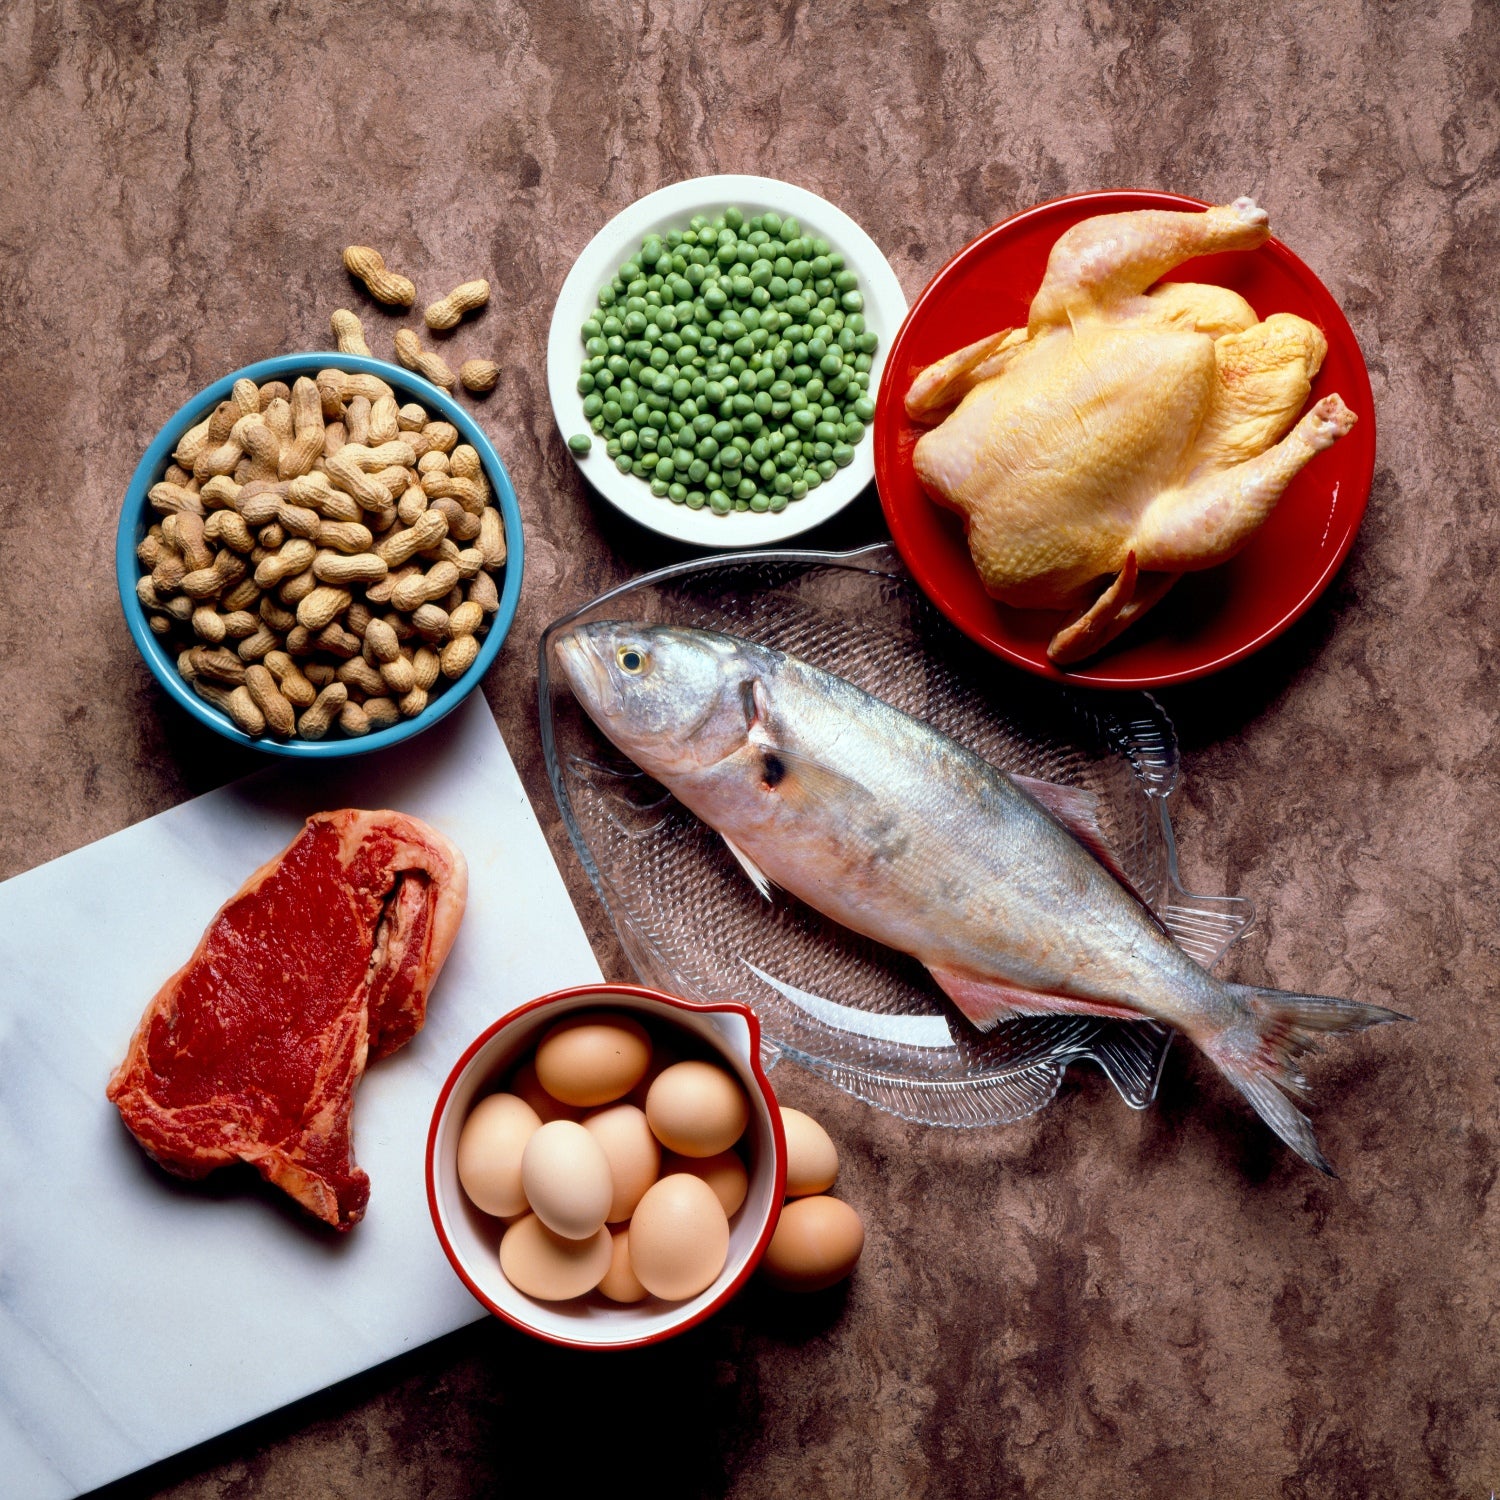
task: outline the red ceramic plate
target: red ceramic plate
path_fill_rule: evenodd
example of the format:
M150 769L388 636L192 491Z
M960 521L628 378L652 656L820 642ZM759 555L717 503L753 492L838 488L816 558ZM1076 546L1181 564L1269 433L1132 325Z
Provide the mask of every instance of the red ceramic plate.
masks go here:
M988 230L943 267L914 303L890 351L875 417L875 472L882 505L896 545L917 582L945 615L971 638L1020 667L1057 680L1115 689L1145 688L1198 678L1243 658L1276 637L1306 610L1334 575L1351 546L1365 508L1373 472L1376 439L1372 392L1353 331L1330 294L1308 267L1275 238L1255 251L1228 253L1187 262L1167 279L1223 284L1244 296L1262 318L1280 310L1300 315L1324 330L1329 350L1310 400L1337 391L1360 419L1351 432L1303 468L1252 542L1226 564L1184 577L1159 605L1095 659L1063 674L1046 660L1046 643L1068 616L1009 609L986 595L970 557L960 516L931 501L917 482L910 455L922 430L907 420L902 402L914 376L927 365L986 334L1025 323L1053 244L1064 231L1089 216L1146 208L1201 209L1201 201L1160 192L1112 191L1077 195L1034 207Z

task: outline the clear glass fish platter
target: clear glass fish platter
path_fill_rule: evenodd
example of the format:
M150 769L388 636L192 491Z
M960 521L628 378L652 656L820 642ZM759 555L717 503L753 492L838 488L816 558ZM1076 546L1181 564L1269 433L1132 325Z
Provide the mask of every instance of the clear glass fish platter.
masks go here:
M768 1064L783 1054L870 1103L911 1121L954 1127L1012 1123L1051 1101L1070 1063L1094 1061L1133 1108L1145 1108L1155 1095L1171 1032L1157 1024L1074 1016L1017 1018L981 1034L948 1002L916 961L837 925L779 890L763 899L720 838L612 746L579 706L553 656L557 632L579 620L629 620L710 628L762 642L842 677L959 740L1002 770L1086 789L1098 798L1098 821L1132 883L1197 961L1211 968L1252 919L1253 907L1241 898L1191 895L1180 884L1168 806L1179 774L1173 726L1150 695L1074 693L1006 669L948 625L911 582L893 549L883 544L843 554L790 551L733 554L666 567L612 590L549 625L539 645L540 720L547 768L567 830L641 981L693 999L748 1002L761 1018Z

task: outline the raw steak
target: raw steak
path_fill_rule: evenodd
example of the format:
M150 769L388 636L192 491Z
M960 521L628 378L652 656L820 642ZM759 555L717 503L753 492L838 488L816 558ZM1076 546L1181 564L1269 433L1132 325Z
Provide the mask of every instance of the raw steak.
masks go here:
M106 1093L147 1153L170 1172L195 1179L234 1161L246 1161L320 1219L345 1231L363 1217L370 1181L353 1160L351 1121L354 1091L368 1060L402 1047L423 1025L427 995L456 937L467 895L467 864L455 846L424 823L397 812L344 810L314 815L287 849L256 872L215 917L193 955L153 998Z

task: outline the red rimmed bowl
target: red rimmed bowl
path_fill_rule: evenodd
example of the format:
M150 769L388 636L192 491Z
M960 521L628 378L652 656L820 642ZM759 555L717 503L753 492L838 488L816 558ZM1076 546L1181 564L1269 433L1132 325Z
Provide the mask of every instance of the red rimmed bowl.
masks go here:
M1199 678L1246 657L1282 633L1309 608L1343 563L1363 517L1373 474L1376 439L1373 398L1365 365L1352 329L1331 295L1307 265L1274 237L1258 250L1204 257L1186 263L1163 279L1221 284L1245 296L1261 318L1283 310L1317 323L1328 339L1328 353L1309 401L1337 391L1359 419L1352 431L1305 467L1248 545L1226 564L1184 577L1155 609L1092 660L1064 673L1047 661L1046 643L1068 617L1062 613L1012 610L986 595L967 548L962 520L923 492L912 465L912 451L923 430L907 419L903 401L915 375L938 359L1003 327L1024 325L1054 242L1085 217L1148 208L1195 210L1208 206L1199 200L1162 192L1112 191L1076 195L1030 208L992 228L952 257L916 299L890 350L877 402L874 459L878 491L895 544L920 587L958 628L997 655L1039 676L1102 688L1143 689Z
M656 1343L697 1325L727 1303L753 1274L775 1230L785 1192L786 1146L778 1104L760 1062L760 1027L753 1013L742 1004L699 1004L647 988L600 983L563 990L539 998L493 1023L470 1044L453 1068L438 1096L427 1141L426 1176L429 1206L437 1236L453 1268L472 1294L493 1314L525 1332L552 1343L580 1349L623 1349ZM473 1208L458 1182L456 1163L458 1137L471 1107L516 1067L553 1023L574 1012L600 1009L625 1012L660 1030L675 1030L714 1055L738 1078L750 1102L750 1123L740 1145L747 1158L749 1190L732 1223L727 1261L716 1281L697 1297L678 1303L651 1298L634 1305L609 1304L596 1295L567 1302L543 1302L519 1292L502 1274L497 1256L503 1223Z

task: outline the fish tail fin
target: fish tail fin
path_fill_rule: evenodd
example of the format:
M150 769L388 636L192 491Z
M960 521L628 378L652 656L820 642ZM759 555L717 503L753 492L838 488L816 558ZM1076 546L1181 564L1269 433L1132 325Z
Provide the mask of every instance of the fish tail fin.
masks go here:
M1373 1025L1412 1018L1383 1007L1330 997L1295 994L1256 986L1233 984L1225 986L1245 1015L1203 1045L1207 1055L1277 1135L1310 1165L1331 1176L1338 1175L1318 1146L1309 1119L1287 1098L1287 1092L1305 1097L1309 1089L1297 1063L1304 1054L1314 1049L1321 1035L1361 1030Z

